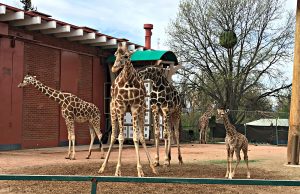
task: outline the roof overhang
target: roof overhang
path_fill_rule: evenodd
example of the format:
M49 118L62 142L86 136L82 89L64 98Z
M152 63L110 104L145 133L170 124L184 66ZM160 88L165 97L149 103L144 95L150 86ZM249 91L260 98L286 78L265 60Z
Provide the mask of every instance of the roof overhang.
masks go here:
M99 47L102 49L112 49L117 48L117 43L121 42L128 45L132 50L142 50L145 48L143 46L129 42L126 40L117 38L101 33L96 30L86 27L81 27L66 23L58 20L52 19L50 15L45 14L34 11L24 11L20 9L7 5L0 3L0 22L7 22L11 26L19 27L23 27L27 30L31 31L35 31L39 30L42 34L51 34L58 38L65 38L70 41L75 41L81 44L86 44L92 46Z

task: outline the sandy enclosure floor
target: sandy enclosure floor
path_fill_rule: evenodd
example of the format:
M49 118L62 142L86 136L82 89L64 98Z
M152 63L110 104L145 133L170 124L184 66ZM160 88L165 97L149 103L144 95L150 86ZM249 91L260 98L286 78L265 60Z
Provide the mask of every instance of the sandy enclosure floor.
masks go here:
M76 146L76 160L72 161L64 159L68 149L64 147L11 151L0 152L0 174L39 174L62 175L94 175L99 176L98 171L103 161L100 157L100 153L95 144L91 159L85 159L88 148L87 146ZM177 154L177 148L172 146L172 155L171 166L166 169L161 166L157 167L159 174L158 176L165 177L224 178L226 170L226 152L224 144L182 144L181 150L184 163L182 166L178 165ZM141 193L246 193L300 193L300 187L243 186L215 185L170 184L121 183L99 183L97 189L99 193ZM284 165L286 161L286 147L282 147L263 145L249 145L249 164L251 172L251 178L258 179L279 179L300 180L300 167L288 167ZM0 181L0 193L90 193L91 185L89 182L65 182L19 181ZM124 148L122 160L122 176L137 176L135 151L134 147L129 145ZM115 146L106 169L103 175L113 177L117 161L118 153L118 145ZM156 176L151 171L144 150L140 147L141 159L145 176ZM236 173L235 178L246 178L246 170L245 163L241 162ZM155 148L150 146L149 148L152 158L154 158ZM160 158L164 159L164 155L163 145L160 148Z

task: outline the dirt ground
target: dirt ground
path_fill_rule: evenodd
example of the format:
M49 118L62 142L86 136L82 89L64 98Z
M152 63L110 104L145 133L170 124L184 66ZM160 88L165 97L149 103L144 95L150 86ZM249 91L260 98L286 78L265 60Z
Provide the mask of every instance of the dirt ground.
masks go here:
M99 176L98 171L103 161L100 157L100 153L95 144L95 148L90 160L85 159L88 148L87 146L76 146L76 160L73 161L64 159L67 149L66 147L11 151L4 151L0 152L0 174L38 174L61 175L92 175ZM181 177L204 178L224 178L226 170L225 144L181 144L184 165L180 166L177 159L177 149L172 146L172 156L171 165L167 170L161 166L157 167L160 177ZM124 183L99 183L97 189L99 193L170 193L229 193L300 193L300 187L246 186L218 185L169 184ZM251 172L251 178L258 179L277 179L300 180L300 167L289 167L285 166L286 158L286 147L282 147L266 145L249 145L249 156ZM89 182L59 182L37 181L0 181L0 193L90 193L91 185ZM137 176L135 151L133 146L126 146L123 151L122 164L122 176ZM107 167L103 175L106 176L114 176L118 153L117 144L112 153ZM146 155L141 147L141 159L145 176L157 176L152 173L147 162ZM234 178L246 178L246 170L245 163L241 162ZM149 150L153 158L156 150L150 145ZM160 158L164 159L163 150L163 146L160 147Z

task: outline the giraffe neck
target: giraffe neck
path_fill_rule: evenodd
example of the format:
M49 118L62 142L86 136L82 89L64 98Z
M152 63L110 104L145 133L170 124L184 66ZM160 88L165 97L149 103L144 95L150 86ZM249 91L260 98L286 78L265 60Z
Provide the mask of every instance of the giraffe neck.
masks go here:
M140 71L139 72L139 76L144 80L149 79L153 81L155 83L156 83L160 80L158 79L163 79L167 80L165 76L165 73L164 75L161 68L153 67L149 67L144 70Z
M227 114L224 114L223 117L224 124L226 129L226 135L233 136L237 133L236 129L235 128L230 122Z
M137 73L132 64L131 61L130 61L126 62L126 63L123 69L120 74L120 78L121 77L128 82L131 83L133 82L134 78L136 78L136 75Z
M59 102L57 103L61 104L63 103L63 99L62 98L61 100L59 95L61 92L52 88L47 86L38 80L36 80L31 84L36 88L37 88L40 92L44 94L48 97L56 102Z

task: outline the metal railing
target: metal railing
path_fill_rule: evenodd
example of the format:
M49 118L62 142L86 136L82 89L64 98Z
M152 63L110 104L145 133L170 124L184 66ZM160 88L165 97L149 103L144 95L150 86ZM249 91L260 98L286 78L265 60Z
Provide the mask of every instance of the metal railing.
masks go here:
M78 181L91 182L91 194L96 194L97 190L97 183L104 182L113 182L148 183L162 183L185 184L210 184L233 185L251 185L272 186L300 186L300 180L274 180L252 179L223 179L213 178L215 179L209 178L186 178L154 177L141 177L143 178L135 177L126 177L104 176L87 176L67 175L69 176L63 175L17 175L12 174L8 175L0 175L0 180L7 180L38 181Z

